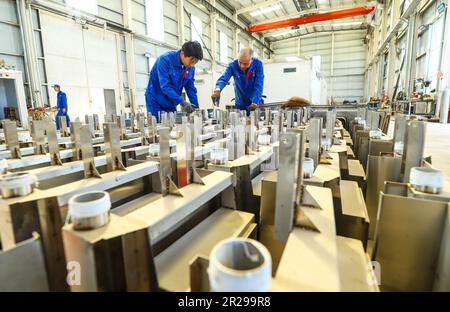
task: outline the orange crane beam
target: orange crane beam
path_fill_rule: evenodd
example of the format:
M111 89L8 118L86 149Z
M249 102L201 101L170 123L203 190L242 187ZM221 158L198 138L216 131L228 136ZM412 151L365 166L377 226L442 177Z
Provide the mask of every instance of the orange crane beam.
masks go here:
M284 20L266 23L257 24L252 26L247 27L247 32L258 32L301 25L324 21L339 19L370 14L375 10L376 6L362 6L353 8L334 11L325 13L321 13Z

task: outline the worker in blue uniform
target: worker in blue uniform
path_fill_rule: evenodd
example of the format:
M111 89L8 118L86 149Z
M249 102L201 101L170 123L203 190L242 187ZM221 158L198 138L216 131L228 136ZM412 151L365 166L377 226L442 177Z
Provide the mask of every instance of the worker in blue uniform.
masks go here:
M56 126L59 131L60 127L60 122L59 117L64 117L65 115L67 127L68 126L70 125L70 119L68 113L68 108L66 92L65 94L61 89L60 85L56 84L52 86L52 87L57 94L57 107L58 111L56 115Z
M262 61L254 57L254 51L247 47L240 49L239 58L230 63L223 74L218 80L216 84L216 88L212 96L213 100L219 98L222 90L228 83L232 76L234 79L235 101L236 107L241 110L245 110L249 116L250 111L256 109L258 105L263 104L264 70Z
M199 105L197 95L197 90L194 84L195 78L195 66L199 61L203 59L203 53L201 45L196 41L191 41L183 44L182 48L177 51L170 51L163 54L157 59L150 73L150 77L145 95L146 101L147 111L152 113L157 119L159 111L166 112L172 112L176 111L177 105L180 105L183 111L189 113L193 112ZM183 88L191 102L187 102L182 96Z

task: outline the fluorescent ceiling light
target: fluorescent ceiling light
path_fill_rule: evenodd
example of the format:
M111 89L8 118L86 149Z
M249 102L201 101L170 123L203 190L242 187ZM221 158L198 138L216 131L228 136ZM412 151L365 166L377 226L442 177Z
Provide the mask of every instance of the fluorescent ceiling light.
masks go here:
M278 4L264 8L263 8L256 10L258 11L250 12L250 14L252 17L264 14L278 10L282 8L282 6L281 4Z
M273 34L269 35L273 37L278 37L290 34L297 32L297 29L293 30L282 32L277 33Z
M361 22L349 22L345 23L332 23L331 26L359 26L363 23Z
M291 62L299 61L302 59L296 56L288 56L287 58L286 56L286 61Z

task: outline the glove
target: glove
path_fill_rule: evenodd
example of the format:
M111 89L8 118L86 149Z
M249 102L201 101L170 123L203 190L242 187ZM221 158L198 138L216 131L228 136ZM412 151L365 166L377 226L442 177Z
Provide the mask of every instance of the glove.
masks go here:
M220 101L220 97L221 91L217 89L216 89L212 95L211 97L213 102L214 107L215 106L219 106Z
M257 104L253 103L249 106L250 111L251 110L255 110L258 106Z
M186 101L184 101L180 103L181 106L183 111L187 113L191 113L195 110L194 106L190 103Z

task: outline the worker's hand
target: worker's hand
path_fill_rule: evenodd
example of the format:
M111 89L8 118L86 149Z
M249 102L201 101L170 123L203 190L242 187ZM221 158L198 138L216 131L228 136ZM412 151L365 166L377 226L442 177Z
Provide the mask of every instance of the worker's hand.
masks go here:
M217 89L213 92L212 97L213 98L220 98L221 92L221 90Z
M180 107L181 106L183 111L187 113L192 113L195 109L195 107L190 103L186 101L184 101L180 103Z
M249 106L250 111L251 110L255 110L258 106L257 104L253 103Z

